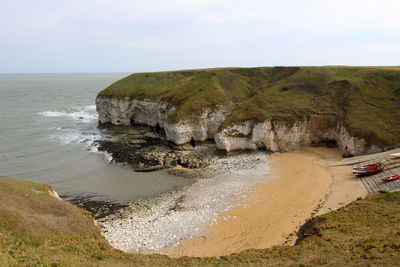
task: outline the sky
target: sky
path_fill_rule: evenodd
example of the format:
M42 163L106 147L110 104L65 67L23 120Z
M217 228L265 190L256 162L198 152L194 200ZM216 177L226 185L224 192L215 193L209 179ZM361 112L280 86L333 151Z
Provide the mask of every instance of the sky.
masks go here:
M245 1L227 0L75 0L0 0L0 73L116 72L139 72L182 69L225 67L336 65L400 65L400 0L249 0Z

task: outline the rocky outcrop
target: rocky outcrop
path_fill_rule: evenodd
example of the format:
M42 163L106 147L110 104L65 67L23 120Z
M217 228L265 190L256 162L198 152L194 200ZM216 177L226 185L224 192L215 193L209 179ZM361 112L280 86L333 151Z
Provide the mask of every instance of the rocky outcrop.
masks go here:
M208 139L213 139L216 133L218 128L226 118L232 108L219 106L203 110L199 116L174 123L170 122L169 117L176 109L174 106L166 102L160 101L141 100L126 98L113 98L99 97L95 100L100 123L111 123L115 125L120 125L143 124L154 127L159 127L164 130L167 140L172 142L178 145L190 142L192 139L196 141L204 141Z
M48 194L53 197L61 200L61 199L56 191L50 186L49 185L50 189L48 190Z
M364 140L351 136L343 124L337 117L330 115L311 115L295 122L282 121L276 120L267 120L260 123L256 123L249 121L226 128L216 134L215 139L218 148L228 151L264 148L271 151L278 152L294 151L303 145L326 143L335 143L346 155L357 155L357 154L378 152L382 149L374 145L370 145Z
M121 139L117 138L110 140L104 140L98 141L99 146L97 150L108 152L112 157L114 162L128 164L133 170L141 172L146 172L179 166L190 169L195 169L204 168L211 164L215 160L216 156L213 149L210 149L206 146L198 146L194 148L190 145L179 146L179 150L165 141L165 138L159 137L132 136L130 141L126 141L126 138Z
M160 101L141 100L126 98L115 98L97 97L96 104L100 123L111 123L117 125L143 124L154 127L163 128L167 140L179 145L187 143L192 140L201 141L208 139L214 139L218 148L226 151L264 148L271 151L294 151L302 145L325 143L326 142L335 143L346 155L353 155L382 151L380 147L368 144L365 140L351 136L341 120L332 115L311 115L294 122L282 120L267 120L257 123L248 121L225 128L219 131L220 126L228 116L232 108L219 106L203 110L199 116L174 123L170 122L169 117L176 109L173 105Z
M110 123L116 125L130 125L131 123L144 124L154 127L162 121L168 117L169 113L174 112L174 107L170 107L164 102L160 102L143 100L139 100L127 98L118 98L96 97L96 108L99 115L98 119L100 123Z

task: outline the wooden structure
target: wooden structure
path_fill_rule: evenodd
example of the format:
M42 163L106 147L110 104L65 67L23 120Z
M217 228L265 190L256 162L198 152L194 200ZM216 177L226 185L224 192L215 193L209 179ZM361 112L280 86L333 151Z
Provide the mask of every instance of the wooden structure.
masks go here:
M389 192L400 191L400 179L395 180L386 182L381 179L383 178L395 175L400 174L400 160L386 159L384 163L385 167L383 172L368 176L361 177L359 178L369 193L372 193L380 191L387 191Z

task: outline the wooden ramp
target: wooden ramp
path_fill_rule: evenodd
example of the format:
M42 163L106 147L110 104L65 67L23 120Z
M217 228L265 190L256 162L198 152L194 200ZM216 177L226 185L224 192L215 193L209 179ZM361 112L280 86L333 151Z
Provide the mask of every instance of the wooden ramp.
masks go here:
M367 176L359 178L369 193L372 193L380 191L387 191L389 192L400 191L400 179L388 182L382 182L381 178L389 176L396 174L400 174L400 162L388 159L386 159L385 164L385 171L374 175Z

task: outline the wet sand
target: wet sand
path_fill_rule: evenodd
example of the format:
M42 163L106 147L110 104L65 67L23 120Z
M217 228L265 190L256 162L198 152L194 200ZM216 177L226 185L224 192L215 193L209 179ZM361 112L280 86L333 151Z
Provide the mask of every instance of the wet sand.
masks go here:
M186 240L202 234L210 221L215 221L218 215L230 209L243 198L246 192L258 184L263 177L259 174L270 173L271 169L266 158L266 153L244 153L228 157L216 158L211 165L204 169L205 172L218 174L211 179L199 179L187 188L181 188L159 196L133 203L128 203L127 207L120 209L116 212L98 220L103 234L113 247L131 253L144 253L148 254L161 253L165 248L172 247L182 240Z
M352 174L352 168L353 164L349 164L349 159L342 159L341 154L338 150L320 150L316 149L313 151L323 157L326 157L326 161L329 166L329 169L331 173L331 185L329 189L325 203L318 211L315 215L320 215L344 206L360 198L367 196L368 192L360 180ZM359 160L357 156L352 160Z
M298 152L275 154L268 156L272 163L273 173L265 175L265 180L253 188L245 199L241 200L240 205L221 214L217 222L210 224L202 236L183 241L177 246L163 252L171 257L190 256L202 257L227 255L252 248L268 248L275 245L290 244L294 243L296 237L295 233L306 220L315 215L327 212L347 204L354 200L367 194L361 183L351 175L351 166L327 167L341 162L341 155L338 149L318 147L307 147Z

